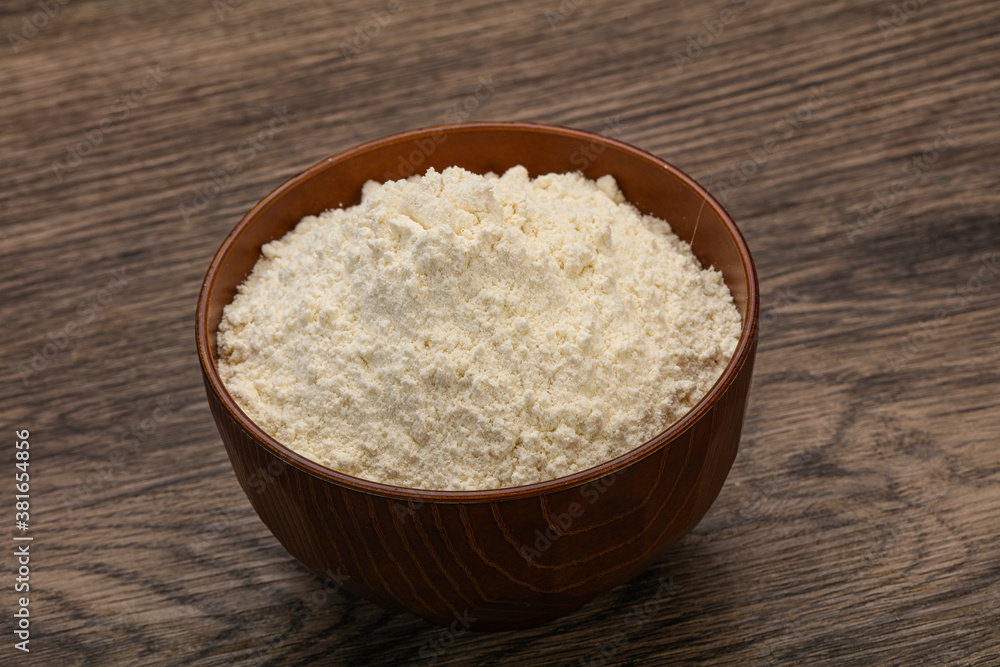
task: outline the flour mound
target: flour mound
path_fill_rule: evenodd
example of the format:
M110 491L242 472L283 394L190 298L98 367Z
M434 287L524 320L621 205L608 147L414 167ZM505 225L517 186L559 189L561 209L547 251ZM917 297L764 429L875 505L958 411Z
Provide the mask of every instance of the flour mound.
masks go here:
M548 174L532 180L520 165L502 174L477 175L456 167L383 184L366 183L360 205L304 218L287 236L263 246L260 260L224 312L218 334L219 370L227 389L250 418L278 441L318 463L357 477L404 487L459 490L504 488L552 479L589 468L632 450L680 418L709 390L733 356L742 322L719 272L703 268L666 222L640 213L625 199L611 175L591 182L579 174Z

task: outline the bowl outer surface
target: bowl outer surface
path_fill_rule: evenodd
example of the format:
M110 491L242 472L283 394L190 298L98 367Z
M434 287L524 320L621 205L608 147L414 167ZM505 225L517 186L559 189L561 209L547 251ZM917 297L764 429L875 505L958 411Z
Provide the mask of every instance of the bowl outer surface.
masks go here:
M653 156L614 140L566 128L520 123L471 123L409 132L362 145L321 162L278 188L243 218L224 243L205 277L197 313L198 346L209 402L238 479L259 516L290 553L316 573L384 606L410 611L444 625L466 610L477 619L472 629L504 629L527 626L567 613L598 593L619 584L649 566L699 521L720 491L737 452L756 350L758 301L756 274L743 238L721 206L687 176ZM644 212L666 219L702 262L721 270L743 318L743 333L731 363L705 399L675 425L633 451L600 466L558 480L509 489L469 492L426 491L386 486L331 471L277 444L242 413L217 376L215 335L223 309L258 259L260 246L287 233L304 216L358 203L362 184L457 165L478 173L501 172L520 163L533 175L581 170L589 179L614 174L627 199Z

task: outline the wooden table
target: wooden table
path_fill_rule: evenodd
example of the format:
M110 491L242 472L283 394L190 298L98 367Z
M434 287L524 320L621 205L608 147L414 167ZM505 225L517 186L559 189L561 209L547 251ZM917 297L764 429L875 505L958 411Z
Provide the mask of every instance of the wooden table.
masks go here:
M13 0L3 3L0 273L3 290L2 483L9 530L0 593L3 665L406 664L468 665L661 664L1000 665L1000 168L1000 4L986 0L653 2L648 0L457 1ZM325 584L289 557L255 515L238 486L207 407L194 348L193 306L208 261L240 215L285 179L330 154L396 131L463 119L543 121L612 134L674 162L722 199L746 235L761 275L762 335L742 447L725 488L702 523L651 570L561 620L521 633L451 635L413 616L388 612ZM30 523L27 532L14 528L15 430L30 431ZM15 650L17 548L30 544L30 654Z

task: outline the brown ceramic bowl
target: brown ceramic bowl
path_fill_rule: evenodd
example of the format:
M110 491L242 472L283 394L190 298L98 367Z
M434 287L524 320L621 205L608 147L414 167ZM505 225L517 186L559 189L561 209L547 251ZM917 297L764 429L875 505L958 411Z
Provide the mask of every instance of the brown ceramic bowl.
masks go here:
M659 158L613 139L567 128L525 123L467 123L412 131L370 142L326 159L288 181L255 206L226 238L206 273L197 308L197 345L210 407L237 477L256 512L288 552L319 576L336 577L343 588L388 608L408 611L441 625L453 622L456 613L475 619L473 630L510 629L535 625L570 612L588 600L643 571L697 524L717 497L735 457L745 412L757 342L758 290L755 269L743 237L721 205L691 179ZM663 432L616 459L566 477L521 487L478 491L434 491L394 487L349 476L314 463L269 437L243 413L218 377L216 334L222 311L257 261L261 245L285 234L304 216L359 203L362 184L457 165L477 173L501 172L522 163L532 175L580 170L591 179L612 173L627 198L641 210L667 220L700 260L722 272L743 318L743 330L735 354L715 386L687 415Z

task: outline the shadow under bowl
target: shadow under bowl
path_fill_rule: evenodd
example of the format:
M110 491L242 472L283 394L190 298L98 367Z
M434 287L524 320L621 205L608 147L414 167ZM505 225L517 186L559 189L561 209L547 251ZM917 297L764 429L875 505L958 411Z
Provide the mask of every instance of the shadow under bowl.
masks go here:
M233 229L210 264L199 297L196 319L197 347L210 407L240 485L263 522L292 556L318 575L387 608L409 611L438 624L450 624L458 613L474 619L472 630L504 630L536 625L568 613L601 592L617 586L647 568L699 522L718 495L737 453L757 346L758 290L755 267L742 235L720 204L685 174L651 154L610 138L562 127L512 122L455 124L412 131L373 141L326 159L283 184L252 209ZM742 317L742 333L735 353L714 387L691 411L665 431L618 458L570 476L522 487L477 491L433 491L395 487L357 478L326 468L286 448L255 425L231 397L218 375L216 335L222 312L257 261L263 244L285 235L305 216L359 203L362 185L369 180L384 181L457 165L477 173L501 173L520 163L534 176L551 172L580 171L591 180L612 173L628 200L641 211L667 220L703 264L721 271Z

